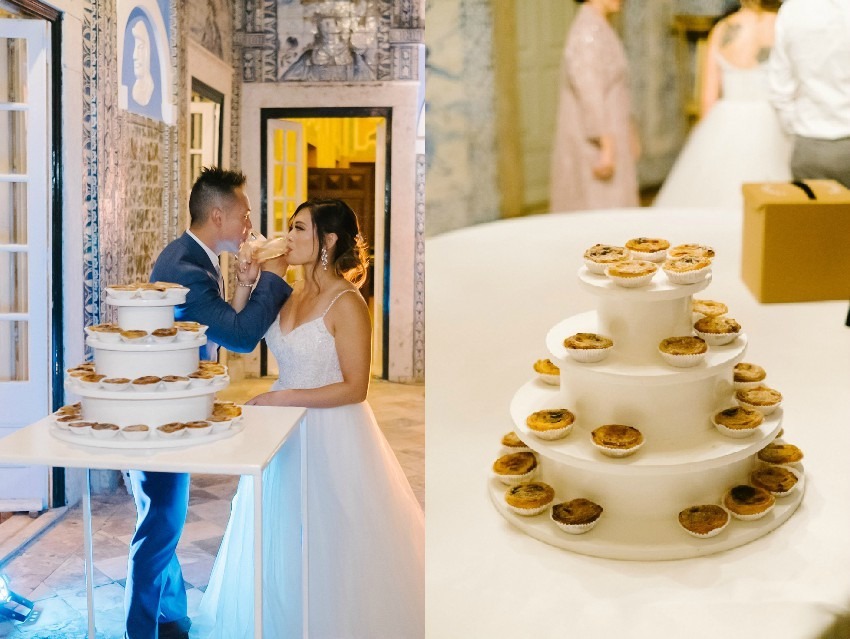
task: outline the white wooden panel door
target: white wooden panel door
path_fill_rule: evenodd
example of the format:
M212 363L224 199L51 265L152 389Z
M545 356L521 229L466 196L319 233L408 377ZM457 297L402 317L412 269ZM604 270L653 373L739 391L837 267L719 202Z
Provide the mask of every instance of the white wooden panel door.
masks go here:
M0 20L0 181L0 407L0 438L43 417L49 412L50 392L49 269L49 132L50 128L48 88L49 24L43 20ZM48 468L42 467L0 466L0 511L37 511L47 507L48 485Z
M548 201L550 161L558 99L560 60L568 26L575 12L574 3L561 0L522 0L515 3L516 15L517 61L520 128L523 147L522 161L525 189L522 205L524 210L534 210L544 207Z
M267 139L266 183L266 226L260 231L269 239L285 235L288 229L288 222L298 205L306 199L307 185L306 139L303 125L297 122L282 120L268 120ZM273 357L268 357L267 362L267 374L277 376L278 372L277 365Z
M192 184L199 176L202 168L217 165L218 152L219 112L219 105L213 102L191 101L189 105L190 117L189 136L189 148L191 179Z

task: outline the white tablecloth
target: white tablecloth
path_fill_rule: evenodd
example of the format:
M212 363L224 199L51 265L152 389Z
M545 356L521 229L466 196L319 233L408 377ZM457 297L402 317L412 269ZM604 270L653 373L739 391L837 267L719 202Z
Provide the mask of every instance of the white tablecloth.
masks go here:
M540 216L499 222L437 236L427 242L426 322L427 638L450 638L647 637L765 637L796 639L844 635L825 634L843 615L850 618L850 329L844 326L848 302L759 305L740 279L741 215L734 211L637 209ZM564 317L596 308L596 297L578 287L577 275L585 248L597 242L619 244L639 235L665 237L673 243L698 242L716 247L712 283L700 297L724 301L749 336L750 344L745 360L766 367L771 385L783 392L785 439L803 448L808 482L804 502L790 521L769 535L743 547L704 558L664 562L630 562L591 558L551 547L518 531L497 513L487 494L487 477L502 435L513 427L507 406L516 390L533 375L532 362L546 356L545 333Z

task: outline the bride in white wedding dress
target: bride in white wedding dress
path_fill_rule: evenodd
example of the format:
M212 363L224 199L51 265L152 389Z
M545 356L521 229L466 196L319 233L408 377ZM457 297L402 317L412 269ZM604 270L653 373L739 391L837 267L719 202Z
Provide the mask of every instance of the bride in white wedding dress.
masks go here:
M340 200L311 200L299 206L291 220L287 244L289 265L304 265L304 274L264 338L279 364L280 377L270 390L247 403L262 406L308 406L296 439L288 442L266 470L263 493L264 635L272 639L308 636L312 639L421 639L424 635L424 514L400 466L365 400L370 377L371 323L367 306L356 286L365 277L366 253L353 211ZM231 517L191 636L229 639L253 637L253 488L250 478L242 478L233 502ZM303 522L300 510L300 443L306 444L307 512ZM301 539L307 544L307 619L302 618L301 581Z
M773 44L776 13L780 4L779 0L743 0L741 9L719 22L709 35L707 56L700 95L703 118L694 128L655 200L653 206L674 207L696 206L728 208L742 208L741 185L746 182L788 181L792 178L789 166L791 142L782 130L776 113L768 101L767 60Z

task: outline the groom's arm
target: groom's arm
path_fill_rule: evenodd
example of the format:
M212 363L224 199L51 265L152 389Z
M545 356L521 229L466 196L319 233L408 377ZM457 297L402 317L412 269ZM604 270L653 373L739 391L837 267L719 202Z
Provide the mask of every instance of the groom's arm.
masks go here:
M254 349L278 314L282 305L291 293L291 287L279 276L270 272L263 271L244 309L238 312L220 297L217 281L210 272L200 267L184 263L168 281L174 281L189 288L185 304L178 306L175 314L178 319L198 322L208 326L207 334L210 339L230 351L244 353Z
M776 111L784 130L789 133L794 133L793 127L795 112L795 98L799 84L798 78L794 74L793 65L788 54L788 37L781 9L775 24L775 39L768 63L769 98L772 105Z

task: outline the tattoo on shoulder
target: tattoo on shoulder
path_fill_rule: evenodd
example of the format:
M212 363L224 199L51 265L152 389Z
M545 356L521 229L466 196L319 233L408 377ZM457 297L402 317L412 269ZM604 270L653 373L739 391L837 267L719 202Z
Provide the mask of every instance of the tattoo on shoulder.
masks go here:
M726 46L732 43L740 31L741 29L741 25L733 23L729 24L726 24L724 29L721 35L721 42L720 44L721 48Z
M762 63L768 60L771 51L771 47L763 46L757 51L756 58L759 63Z

